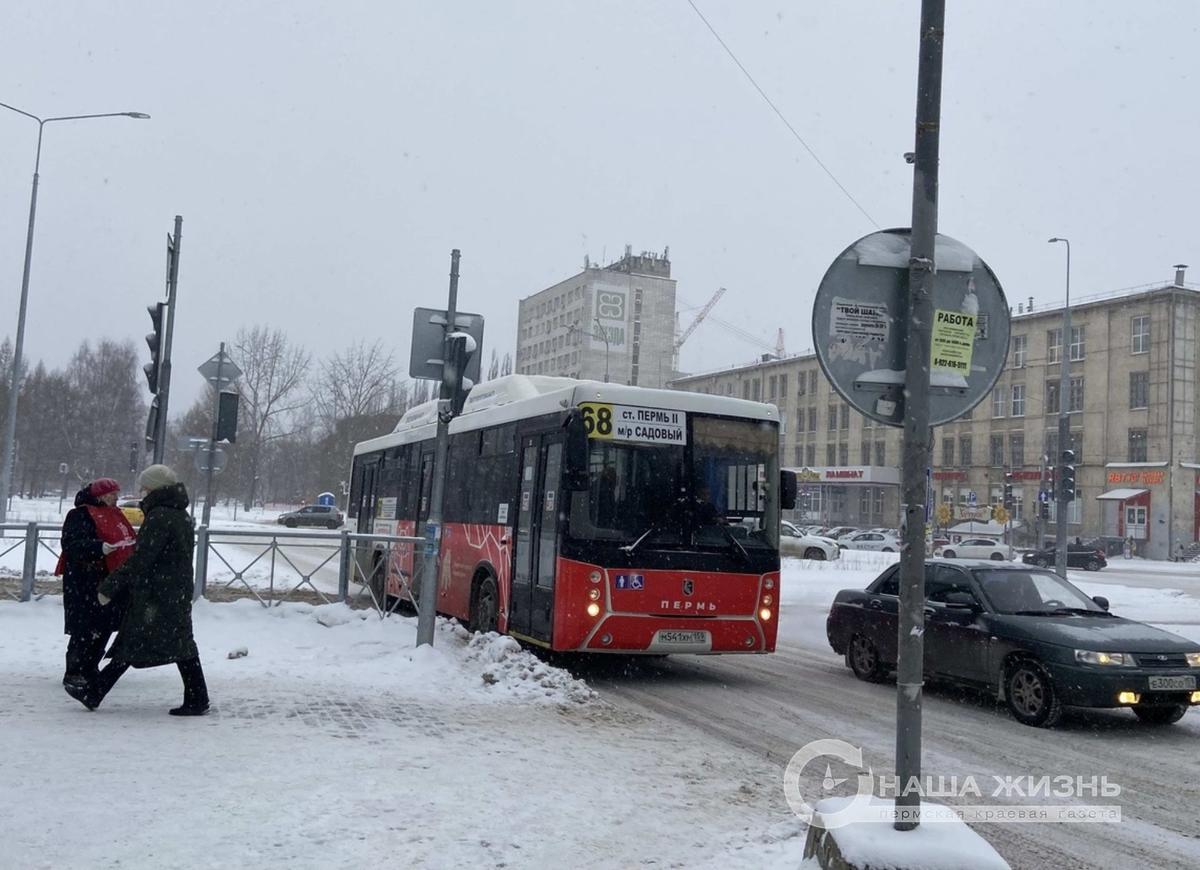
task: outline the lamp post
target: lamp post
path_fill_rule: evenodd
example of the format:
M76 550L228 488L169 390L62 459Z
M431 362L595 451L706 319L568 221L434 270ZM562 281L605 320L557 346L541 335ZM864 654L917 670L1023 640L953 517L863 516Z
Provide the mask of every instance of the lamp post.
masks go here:
M594 322L605 346L605 371L604 382L607 383L610 381L609 356L610 345L606 330L601 324L598 317L594 317Z
M1064 455L1070 444L1070 425L1068 413L1068 404L1070 385L1070 355L1071 332L1070 301L1070 241L1065 238L1053 237L1047 243L1063 243L1066 247L1066 293L1063 316L1062 328L1059 400L1060 407L1058 425L1059 457L1049 457L1057 465L1056 486L1056 571L1065 580L1067 571L1067 509L1069 504L1063 484L1064 476Z
M13 111L37 122L39 126L32 187L16 335L13 354L8 404L4 429L3 447L0 451L0 524L6 520L8 503L11 487L15 445L16 412L19 387L32 252L40 166L40 154L45 124L54 122L116 117L127 117L137 119L150 119L148 114L137 112L104 113L42 118L13 106L0 102L0 107Z

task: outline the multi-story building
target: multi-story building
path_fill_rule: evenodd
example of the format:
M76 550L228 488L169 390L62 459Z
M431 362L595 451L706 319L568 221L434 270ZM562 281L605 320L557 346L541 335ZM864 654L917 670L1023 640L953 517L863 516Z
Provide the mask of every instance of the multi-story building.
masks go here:
M669 249L660 256L649 251L635 256L627 245L623 258L603 268L586 261L582 272L519 301L516 373L558 375L652 387L664 387L674 374L673 367L675 325L676 281L670 277Z
M1154 558L1171 558L1200 539L1200 384L1196 373L1200 287L1184 284L1184 267L1178 267L1174 283L1086 298L1071 304L1072 332L1063 343L1061 308L1035 311L1022 304L1013 315L1008 361L991 393L964 417L935 429L930 479L935 501L948 506L955 521L978 519L1003 500L1007 473L1013 489L1017 540L1030 543L1037 541L1039 493L1052 486L1042 472L1057 463L1063 446L1076 450L1078 498L1070 504L1066 520L1069 538L1107 536L1134 539L1136 551ZM806 519L862 526L896 526L899 519L900 429L875 424L850 408L827 382L813 354L678 378L673 387L774 402L780 408L782 464L797 470L808 493ZM1058 415L1064 401L1070 418L1071 445L1058 445ZM1053 536L1058 520L1053 502L1039 531ZM1069 354L1070 376L1065 389L1060 380L1061 353Z

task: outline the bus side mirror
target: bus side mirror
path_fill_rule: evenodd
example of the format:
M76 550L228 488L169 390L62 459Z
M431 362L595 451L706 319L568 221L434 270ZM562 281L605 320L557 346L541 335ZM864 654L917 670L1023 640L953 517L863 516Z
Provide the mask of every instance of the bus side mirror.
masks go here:
M784 470L780 470L780 508L786 510L790 510L796 507L798 488L797 478L795 472Z
M577 407L565 413L563 425L566 434L565 455L565 468L564 481L568 491L585 491L589 488L588 478L589 445L584 426L582 413Z

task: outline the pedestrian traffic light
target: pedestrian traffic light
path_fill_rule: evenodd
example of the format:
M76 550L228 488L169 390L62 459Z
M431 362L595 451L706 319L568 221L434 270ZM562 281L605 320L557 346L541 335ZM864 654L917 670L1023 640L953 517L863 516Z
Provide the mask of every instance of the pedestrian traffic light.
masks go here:
M1010 471L1005 473L1005 481L1003 491L1003 504L1006 509L1011 512L1015 505L1013 484L1014 474Z
M443 376L441 398L450 400L450 417L456 416L461 413L470 389L474 386L474 382L465 375L472 357L477 352L477 344L472 336L464 332L453 332L446 337L445 354L446 358L443 363Z
M1062 463L1059 483L1061 496L1064 501L1069 502L1076 499L1076 471L1074 463L1076 458L1074 450L1068 449L1062 452Z
M151 394L157 395L162 362L161 356L163 343L164 315L168 304L160 302L146 307L151 319L153 332L146 334L146 341L150 351L150 362L143 367Z

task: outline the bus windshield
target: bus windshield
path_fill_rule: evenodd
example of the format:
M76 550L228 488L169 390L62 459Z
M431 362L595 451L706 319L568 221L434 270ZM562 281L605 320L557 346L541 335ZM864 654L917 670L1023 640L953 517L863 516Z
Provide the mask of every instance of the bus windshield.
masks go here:
M760 422L694 415L688 445L591 440L588 448L588 490L572 493L568 525L570 537L640 546L674 546L764 551L777 549L778 503L768 482L778 478L777 435L774 426Z

